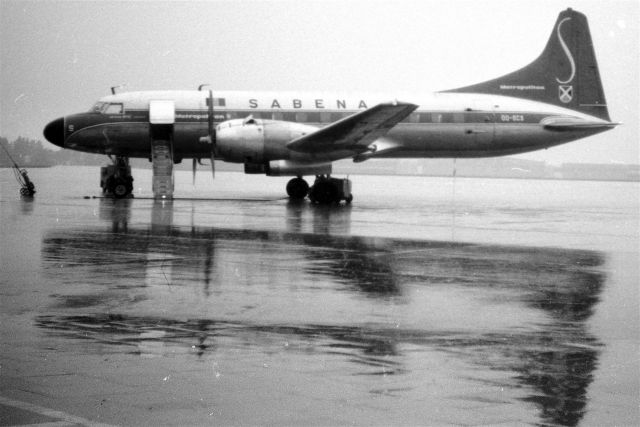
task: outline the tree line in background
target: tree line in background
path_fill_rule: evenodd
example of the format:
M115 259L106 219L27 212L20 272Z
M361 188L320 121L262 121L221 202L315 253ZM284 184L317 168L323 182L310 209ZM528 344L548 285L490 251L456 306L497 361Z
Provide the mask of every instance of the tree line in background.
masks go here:
M10 143L6 137L0 137L0 144L6 148L17 165L22 168L47 167L60 165L101 166L109 164L110 162L106 155L87 153L67 149L47 148L47 145L54 147L50 144L38 140L19 137ZM131 166L135 168L150 169L152 166L148 159L131 159ZM13 163L4 150L0 149L0 168L5 168L12 167ZM236 171L243 171L243 165L220 162L219 170ZM185 161L178 165L175 165L176 170L191 170L191 161Z
M640 181L640 164L597 164L565 163L561 165L551 165L541 161L535 161L511 157L495 157L476 159L438 159L378 159L356 164L349 159L334 162L334 174L446 176L450 176L454 173L459 177L542 179L597 180L624 181ZM6 138L0 137L0 142L8 151L19 167L46 167L60 165L103 166L110 162L105 155L85 153L72 150L55 149L48 143L22 137L10 142ZM220 161L215 163L217 170L243 172L243 165ZM131 159L132 168L149 169L153 166L148 159ZM0 149L0 169L14 166L4 151ZM189 158L175 166L175 170L191 170L192 164ZM206 170L206 166L198 169Z
M45 147L41 141L22 137L18 137L15 141L9 142L7 138L0 137L0 142L7 150L10 154L11 158L21 167L46 167L56 165L101 165L105 163L105 156L68 150L54 150ZM13 164L4 150L0 150L0 167L11 167Z

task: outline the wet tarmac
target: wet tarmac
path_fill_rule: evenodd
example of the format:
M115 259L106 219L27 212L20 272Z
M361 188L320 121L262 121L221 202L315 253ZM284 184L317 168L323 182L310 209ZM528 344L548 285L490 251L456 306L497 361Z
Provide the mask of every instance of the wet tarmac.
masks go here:
M0 169L1 199L0 425L59 423L63 425L347 425L640 425L639 308L639 184L400 177L353 177L355 199L352 206L323 207L283 200L285 180L219 172L212 187L210 174L202 173L194 189L189 173L177 172L176 201L150 201L150 171L134 171L137 198L117 201L82 197L97 195L98 168L55 168L29 171L39 191L33 200L20 198L9 171Z

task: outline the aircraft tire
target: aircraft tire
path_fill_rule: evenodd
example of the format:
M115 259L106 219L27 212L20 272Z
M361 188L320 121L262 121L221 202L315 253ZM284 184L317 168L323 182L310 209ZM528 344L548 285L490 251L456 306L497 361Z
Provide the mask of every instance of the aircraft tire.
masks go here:
M300 178L293 178L287 183L286 190L289 197L293 200L300 200L304 199L307 195L309 191L309 185L304 179Z
M333 203L339 203L338 190L332 182L328 181L322 181L316 183L313 187L310 192L310 197L311 201L320 204L327 205Z
M119 179L115 181L111 190L112 193L115 198L124 198L131 194L132 190L132 184L126 180Z

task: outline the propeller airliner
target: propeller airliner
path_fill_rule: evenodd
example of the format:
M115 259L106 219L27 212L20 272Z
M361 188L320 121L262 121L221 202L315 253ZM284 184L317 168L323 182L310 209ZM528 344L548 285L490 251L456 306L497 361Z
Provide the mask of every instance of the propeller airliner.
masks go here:
M467 158L509 155L547 148L603 132L617 126L610 120L586 16L568 8L560 13L543 53L529 65L496 79L468 86L400 100L394 95L372 94L214 91L203 86L193 91L153 91L114 93L101 99L87 112L69 115L54 120L45 127L44 135L48 141L63 148L108 155L114 164L102 168L101 186L106 194L116 197L129 197L133 189L129 158L148 158L153 164L153 191L156 198L173 198L173 164L192 158L194 168L203 159L209 159L213 172L216 160L244 164L245 173L292 177L285 190L291 199L309 198L312 202L325 204L352 200L350 180L331 177L333 161L351 157L355 163L377 158ZM316 176L311 188L303 176Z

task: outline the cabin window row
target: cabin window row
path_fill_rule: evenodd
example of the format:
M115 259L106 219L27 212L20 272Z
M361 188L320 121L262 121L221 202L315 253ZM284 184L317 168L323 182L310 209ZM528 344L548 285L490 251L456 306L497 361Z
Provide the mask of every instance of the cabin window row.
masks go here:
M226 112L226 119L246 118L250 115L257 119L265 119L296 122L301 123L331 123L354 114L354 112L263 112L254 111L250 112ZM404 123L465 123L465 113L413 113L402 121Z
M245 118L251 115L257 119L267 119L302 123L325 124L332 123L356 113L354 112L285 112L275 111L271 112L259 111L236 111L238 112L228 111L223 114L220 110L215 116L217 121L230 119ZM406 123L465 123L474 121L479 117L473 116L467 116L467 114L461 112L449 113L427 112L420 113L412 113L401 122ZM124 113L123 103L113 103L97 102L90 111L98 113L111 115ZM224 98L214 98L214 104L217 106L224 106ZM493 121L484 116L484 122Z

